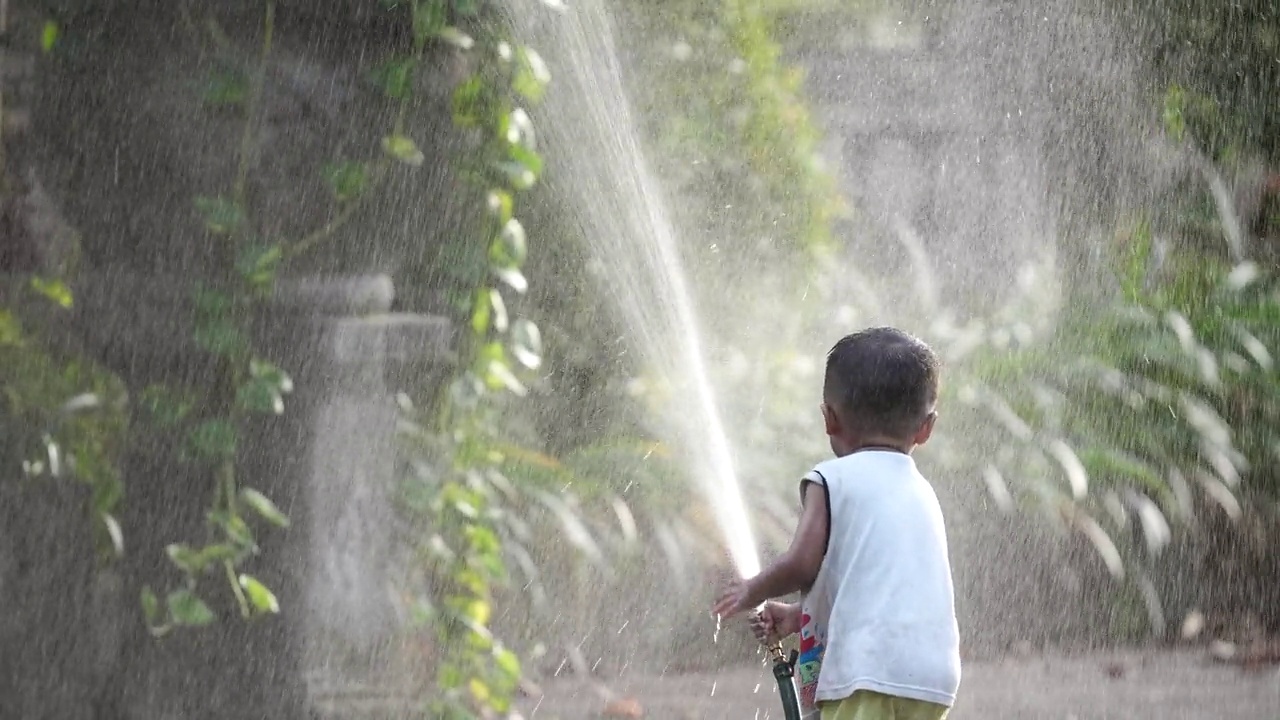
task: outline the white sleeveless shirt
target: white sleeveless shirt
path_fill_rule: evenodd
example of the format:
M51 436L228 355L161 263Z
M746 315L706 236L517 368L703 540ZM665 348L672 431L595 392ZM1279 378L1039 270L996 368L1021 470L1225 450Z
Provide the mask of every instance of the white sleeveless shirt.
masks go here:
M909 455L891 451L865 450L818 464L801 482L803 492L827 492L830 521L829 542L817 579L802 601L801 653L796 671L804 714L813 713L817 702L841 700L862 689L951 707L960 682L959 634L954 609L954 592L943 517L936 495Z

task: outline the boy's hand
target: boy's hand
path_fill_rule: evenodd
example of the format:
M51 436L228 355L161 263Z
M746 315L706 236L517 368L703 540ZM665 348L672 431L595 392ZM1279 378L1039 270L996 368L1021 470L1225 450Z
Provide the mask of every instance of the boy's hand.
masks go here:
M772 645L791 635L800 632L800 620L801 616L799 604L782 603L775 601L767 601L758 615L753 615L750 622L751 629L756 638L764 645Z
M728 619L742 612L753 609L753 605L750 601L750 593L747 581L738 579L732 582L729 587L716 602L713 607L713 612L723 619Z

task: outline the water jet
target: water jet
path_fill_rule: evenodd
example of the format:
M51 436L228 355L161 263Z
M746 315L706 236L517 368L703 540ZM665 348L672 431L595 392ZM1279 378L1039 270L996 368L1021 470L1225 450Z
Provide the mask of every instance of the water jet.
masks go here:
M673 391L664 416L668 438L709 503L733 566L744 579L761 571L757 546L703 349L703 337L675 229L659 185L650 171L626 94L610 16L603 0L585 0L546 22L517 14L516 21L526 23L523 35L537 38L536 45L546 49L558 71L541 109L556 121L540 124L542 138L565 151L548 153L554 166L546 175L546 186L575 204L573 214L594 265L600 269L601 283L628 334L629 347L640 356L645 367Z

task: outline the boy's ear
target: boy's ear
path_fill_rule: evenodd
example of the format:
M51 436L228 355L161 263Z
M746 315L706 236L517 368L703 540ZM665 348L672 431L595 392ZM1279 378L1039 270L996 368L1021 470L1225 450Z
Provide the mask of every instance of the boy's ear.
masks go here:
M840 422L838 417L831 406L824 402L820 406L823 417L826 435L834 437L841 432Z
M932 434L938 415L936 410L928 414L913 438L914 445L923 445L928 441Z

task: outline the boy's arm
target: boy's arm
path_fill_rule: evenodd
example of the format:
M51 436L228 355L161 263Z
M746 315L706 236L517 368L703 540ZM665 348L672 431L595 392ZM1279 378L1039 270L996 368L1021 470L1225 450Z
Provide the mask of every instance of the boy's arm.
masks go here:
M816 579L825 553L828 534L828 515L826 492L808 492L810 483L806 481L801 518L791 545L785 553L756 576L747 581L745 607L755 607L766 600L808 589Z

